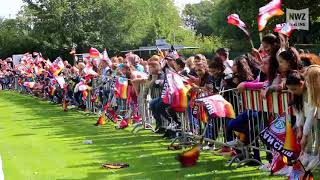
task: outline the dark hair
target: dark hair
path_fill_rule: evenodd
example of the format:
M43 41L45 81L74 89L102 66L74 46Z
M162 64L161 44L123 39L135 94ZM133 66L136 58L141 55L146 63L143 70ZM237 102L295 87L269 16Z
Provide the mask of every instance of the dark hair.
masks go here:
M252 55L249 53L246 54L242 56L246 59L249 66L254 76L254 80L255 79L258 77L259 73L260 75L263 74L260 70L259 66L253 59ZM265 81L265 79L264 79L261 81ZM265 76L264 74L263 76Z
M276 77L278 72L279 64L277 58L277 53L278 49L276 48L275 48L271 50L269 61L269 68L267 76L269 82L271 85L273 81Z
M220 48L215 52L221 56L223 56L227 58L228 54L230 50L231 49L225 48Z
M286 78L286 85L300 85L301 81L304 81L304 79L302 75L299 71L295 70L289 72ZM303 95L295 95L294 93L292 102L290 102L290 105L293 105L297 110L301 111L303 107Z
M194 59L202 60L206 59L204 55L200 54L196 54L194 57Z
M264 42L271 45L272 46L277 46L275 45L279 44L279 40L274 34L270 33L266 35L262 38L262 42Z
M302 67L302 63L300 62L300 58L295 49L291 48L287 49L289 50L284 51L279 54L280 57L285 60L289 63L291 71L292 70L300 70Z
M225 67L223 61L220 57L216 56L214 56L211 63L209 64L209 68L212 69L217 69L221 71L222 73L225 69Z
M185 68L185 63L183 59L182 58L178 58L176 61L177 65L181 68Z
M237 67L239 72L236 75L236 76L241 82L246 81L250 81L254 80L252 71L251 70L246 58L244 56L240 56L236 58L235 57L234 63Z
M299 85L301 81L305 80L304 79L301 73L297 70L294 70L290 71L286 77L286 85Z

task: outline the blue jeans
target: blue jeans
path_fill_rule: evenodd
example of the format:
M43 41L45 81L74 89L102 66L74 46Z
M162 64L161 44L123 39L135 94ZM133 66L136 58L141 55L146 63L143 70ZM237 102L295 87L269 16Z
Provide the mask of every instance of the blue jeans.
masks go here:
M258 112L250 110L248 110L238 115L236 119L232 120L229 121L227 129L227 134L229 134L233 132L231 131L236 131L245 134L247 138L251 138L249 140L251 143L252 141L254 146L259 147L259 144L257 139L254 139L254 131L257 137L258 135L257 136L258 133L256 127L253 127L254 122L255 122L259 121L259 117L262 117L262 114ZM253 149L254 157L256 159L260 161L260 154L259 150ZM251 127L251 133L249 130L249 126ZM251 119L251 123L249 124L249 119Z
M160 106L162 102L162 100L159 96L158 98L152 99L149 104L150 109L154 118L155 118L156 122L156 128L160 128L162 126L161 115L161 110L158 108L162 108Z
M166 113L166 108L170 106L162 102L161 96L150 101L149 105L150 109L152 112L152 114L156 121L156 128L159 128L163 126L162 120L161 116L162 116L167 119L169 119L169 116L167 112Z

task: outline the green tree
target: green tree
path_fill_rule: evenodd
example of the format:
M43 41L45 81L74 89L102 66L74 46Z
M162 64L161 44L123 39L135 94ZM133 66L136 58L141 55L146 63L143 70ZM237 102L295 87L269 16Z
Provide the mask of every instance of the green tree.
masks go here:
M263 1L249 0L245 1L233 0L211 0L212 4L210 8L205 9L202 2L198 4L189 5L185 12L189 16L194 16L197 21L196 22L195 30L198 32L202 32L204 26L213 36L220 36L227 41L228 41L232 49L240 51L246 51L251 48L247 40L243 32L239 29L233 26L228 25L226 21L227 16L233 13L239 14L241 19L246 23L257 47L260 41L257 22L257 17L259 12L259 8L267 4L270 1ZM320 23L319 19L320 15L320 11L317 10L319 6L319 2L310 0L283 0L283 11L285 8L296 9L310 8L310 31L295 31L290 40L291 44L300 43L320 43L320 38L319 33ZM280 17L273 17L268 23L266 29L261 33L265 34L271 32L276 24L285 22L285 16ZM198 13L203 11L207 13ZM205 22L201 20L205 18ZM209 5L205 6L205 7L209 7Z
M71 48L73 44L77 44L77 49L81 52L87 52L89 47L93 46L101 49L105 47L117 52L121 50L137 47L141 45L153 44L156 38L166 38L175 32L175 28L183 24L182 23L177 10L174 6L173 1L169 0L158 1L156 0L139 0L135 1L115 0L80 0L76 2L73 0L61 0L57 1L49 0L24 0L27 4L22 14L27 17L32 21L33 27L32 31L34 36L42 45L42 49L56 54Z

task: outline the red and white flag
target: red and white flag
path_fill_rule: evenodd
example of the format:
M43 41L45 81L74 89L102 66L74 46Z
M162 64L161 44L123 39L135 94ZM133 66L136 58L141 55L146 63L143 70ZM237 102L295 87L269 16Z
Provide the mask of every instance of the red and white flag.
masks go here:
M59 74L64 68L63 60L60 58L58 58L51 64L50 69L51 73L53 73L53 75L58 76Z
M138 79L148 79L148 75L146 73L138 71L133 71L132 74L132 78L133 80Z
M94 58L92 59L96 58L100 58L100 53L96 48L92 48L92 46L89 51L90 57L90 58Z
M93 66L92 65L88 63L84 69L83 70L86 76L90 75L95 76L99 75L93 70Z
M24 84L22 84L26 87L30 88L31 89L35 86L35 82L24 82Z
M54 77L62 89L63 89L66 83L64 77L62 76L56 76Z
M109 66L113 65L112 64L112 63L109 57L106 49L105 48L102 54L101 60L106 61Z
M267 23L269 19L275 16L281 16L285 13L284 12L281 8L282 1L280 0L272 0L272 1L268 3L268 4L264 6L259 9L258 24L258 30L261 31L265 28Z
M294 26L293 28L292 24L288 23L284 23L280 24L277 24L275 28L274 27L274 32L277 32L285 35L289 37L290 37L294 30Z
M247 34L246 35L250 36L250 33L248 32L246 24L241 20L238 14L232 14L228 16L227 19L227 23L233 25L237 26L238 27L243 31Z

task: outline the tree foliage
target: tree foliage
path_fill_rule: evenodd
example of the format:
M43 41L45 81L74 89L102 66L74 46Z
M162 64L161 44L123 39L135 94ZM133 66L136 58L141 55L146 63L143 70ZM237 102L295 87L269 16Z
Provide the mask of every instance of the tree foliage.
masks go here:
M187 6L190 21L193 17L193 23L189 27L196 26L197 33L193 33L190 29L182 29L183 22L172 0L85 0L22 0L26 3L16 19L0 20L0 57L4 58L13 54L36 51L40 51L45 57L54 58L58 56L67 57L71 58L69 54L70 49L75 46L78 53L87 52L90 47L95 47L101 50L106 47L112 54L117 53L122 50L132 49L141 46L154 45L156 39L162 38L173 44L175 39L177 44L196 46L201 48L196 51L206 54L211 54L213 50L224 45L224 41L220 38L220 34L210 27L215 24L212 20L213 7L215 7L215 2L207 1L198 6ZM186 23L188 19L184 19Z
M91 45L100 49L107 48L116 52L127 49L135 48L142 45L154 44L156 38L166 38L175 33L177 27L181 26L182 22L177 9L175 7L172 0L138 0L134 1L120 0L23 0L26 4L17 19L8 20L4 20L1 25L1 37L0 42L2 49L0 56L11 55L8 53L14 53L13 49L20 50L14 44L21 43L28 44L32 44L40 51L50 57L61 55L66 55L71 48L76 45L78 52L87 52ZM20 36L24 38L28 38L28 43L23 41L19 42L16 36ZM14 41L13 46L6 45L6 42ZM3 49L12 49L7 52ZM20 25L24 27L15 27Z
M233 13L239 14L241 19L246 23L256 45L259 43L259 35L257 22L257 18L259 11L259 9L270 1L263 1L249 0L245 1L233 0L205 0L198 4L188 5L183 13L185 18L184 19L188 25L192 25L195 29L197 33L204 34L209 31L213 35L217 35L221 36L228 41L233 49L240 50L246 50L251 47L245 36L241 30L233 26L228 25L226 21L227 16ZM320 15L320 11L317 10L320 5L319 1L307 0L283 0L283 11L285 8L296 9L300 9L309 8L310 12L310 31L296 31L291 38L291 43L313 43L315 44L320 43L319 33L320 23L319 19ZM266 29L262 32L265 34L271 32L276 24L285 22L285 14L284 16L272 18L268 23Z

